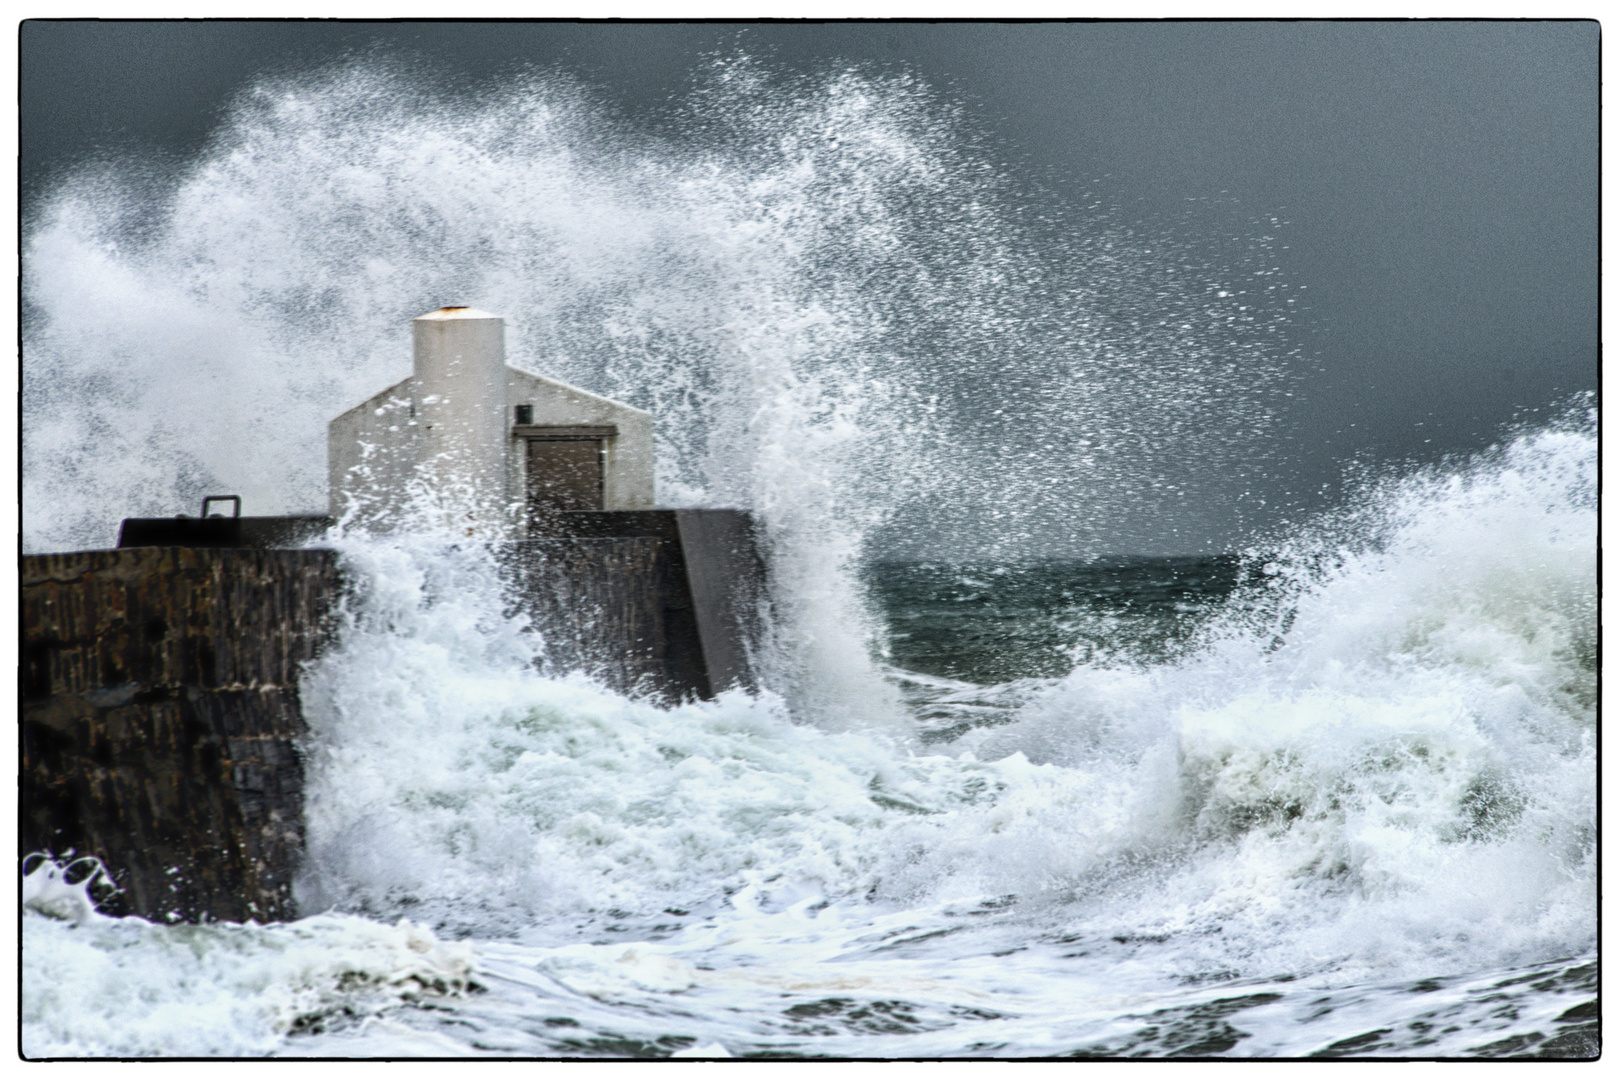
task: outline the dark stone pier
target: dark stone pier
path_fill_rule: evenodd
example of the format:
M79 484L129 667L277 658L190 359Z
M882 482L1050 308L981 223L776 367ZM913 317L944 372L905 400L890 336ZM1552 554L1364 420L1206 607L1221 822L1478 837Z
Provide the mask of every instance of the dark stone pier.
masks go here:
M99 856L123 892L102 905L104 911L162 920L279 920L294 917L290 878L303 849L303 785L297 742L306 732L296 689L300 663L315 656L326 635L328 605L339 589L335 553L329 551L145 547L22 557L22 850Z
M342 589L335 552L319 549L280 550L254 544L301 542L325 526L325 518L127 519L117 550L23 556L21 851L99 857L122 892L101 902L102 911L164 921L282 921L297 917L291 885L304 851L303 771L299 746L307 731L297 694L301 665L316 656L332 634L331 610ZM509 611L527 613L547 640L546 666L556 673L584 669L615 689L676 702L754 686L750 652L766 583L750 515L736 510L573 511L547 517L528 540L498 545L507 576Z
M509 570L514 608L527 614L547 640L547 666L556 671L585 670L623 693L650 693L671 701L710 697L729 688L756 689L750 656L765 594L765 570L758 549L753 518L745 511L722 509L572 511L537 519L529 540L501 546Z

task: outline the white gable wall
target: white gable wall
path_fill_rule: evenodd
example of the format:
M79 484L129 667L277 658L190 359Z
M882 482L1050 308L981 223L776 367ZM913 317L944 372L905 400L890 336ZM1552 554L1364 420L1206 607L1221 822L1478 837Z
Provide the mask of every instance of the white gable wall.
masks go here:
M604 510L652 509L654 505L654 466L653 417L650 413L542 376L534 375L508 367L506 397L511 407L526 404L533 405L533 424L546 426L615 425L619 434L608 440L605 472ZM524 472L526 457L521 438L511 438L509 490L520 496L526 491Z
M329 422L329 514L340 522L352 513L350 523L377 529L386 522L401 520L406 512L406 488L417 475L417 465L424 453L420 425L415 415L416 381L413 376L391 386Z

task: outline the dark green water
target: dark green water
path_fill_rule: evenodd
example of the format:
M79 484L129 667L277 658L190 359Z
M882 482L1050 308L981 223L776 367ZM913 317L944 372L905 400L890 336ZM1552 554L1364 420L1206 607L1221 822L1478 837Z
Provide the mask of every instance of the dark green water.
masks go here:
M1170 658L1235 588L1242 570L1236 555L1182 557L1112 557L1095 560L1016 565L912 563L877 564L868 569L868 585L888 625L888 663L900 670L988 686L1024 679L1061 677L1085 660L1155 663Z

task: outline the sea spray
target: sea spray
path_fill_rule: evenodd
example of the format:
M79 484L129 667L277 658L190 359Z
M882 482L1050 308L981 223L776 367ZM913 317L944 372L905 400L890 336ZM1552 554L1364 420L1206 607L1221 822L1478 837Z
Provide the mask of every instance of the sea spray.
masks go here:
M899 701L866 662L879 630L854 569L873 543L1012 549L1098 543L1097 526L1149 513L1142 492L1166 493L1171 462L1248 469L1287 376L1287 351L1276 334L1287 285L1268 267L1254 286L1226 284L1239 271L1202 267L1167 237L1022 205L959 110L916 79L845 72L825 78L785 79L740 56L711 64L657 134L612 118L566 79L538 76L456 99L374 63L257 84L239 100L207 149L168 185L110 168L69 178L29 219L24 256L24 545L31 551L106 546L120 516L168 516L214 490L241 493L252 513L307 512L325 505L324 426L337 412L409 371L409 320L444 303L474 303L507 319L509 362L650 409L657 419L660 505L740 506L762 520L776 614L762 662L800 713L834 727L866 702Z
M1144 941L1178 941L1154 954L1181 974L1325 966L1362 975L1528 961L1588 941L1593 862L1593 668L1583 629L1592 623L1591 431L1579 428L1530 434L1452 475L1424 477L1381 493L1388 523L1370 563L1347 558L1306 582L1265 586L1292 605L1284 634L1256 626L1257 596L1239 594L1189 656L1155 665L1087 664L1033 696L1008 724L978 729L928 755L873 736L835 736L800 725L778 699L735 695L670 711L608 694L582 680L543 680L478 623L482 609L465 581L430 603L406 587L392 609L316 670L306 691L317 736L312 846L338 892L382 915L456 909L480 929L613 910L650 916L662 897L695 908L744 886L795 881L791 895L863 896L897 905L1010 894L1065 926L1108 926ZM1523 559L1490 560L1482 547L1506 537ZM1310 562L1307 540L1272 563ZM426 575L391 571L394 589ZM1537 567L1530 589L1515 568Z
M1040 807L1019 839L981 848L991 868L953 862L951 870L1076 897L1065 924L1115 927L1145 941L1173 936L1177 948L1162 951L1182 971L1332 968L1340 974L1454 970L1579 952L1592 942L1595 876L1595 419L1583 407L1562 424L1523 434L1473 461L1378 485L1347 513L1330 517L1264 558L1267 584L1235 595L1205 629L1202 648L1181 661L1148 667L1083 665L1026 706L1013 724L973 732L958 742L986 758L1021 752L1089 778L1065 809Z
M851 717L848 725L877 731L836 735L796 721L779 695L733 693L672 708L614 694L583 676L544 678L533 661L544 654L544 640L518 618L502 617L501 575L490 548L414 538L346 538L343 566L358 585L341 612L340 646L312 666L302 683L309 741L309 871L300 889L300 905L425 918L488 935L521 932L539 923L617 909L647 915L669 905L704 906L751 884L789 881L834 896L865 886L885 819L914 808L917 784L938 785L937 772L963 769L950 759L910 759L882 729L882 713ZM949 781L927 799L950 798Z
M22 860L22 906L26 910L81 925L99 917L97 892L101 892L101 902L105 902L109 892L116 891L116 885L101 860L91 855L75 859L69 856L64 864L45 852L32 852Z

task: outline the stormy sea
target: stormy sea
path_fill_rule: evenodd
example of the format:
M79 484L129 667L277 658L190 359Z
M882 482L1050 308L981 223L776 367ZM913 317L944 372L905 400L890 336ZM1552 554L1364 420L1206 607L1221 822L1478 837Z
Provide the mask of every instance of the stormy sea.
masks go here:
M1470 457L1358 474L1333 508L1262 526L1230 552L1195 554L1151 530L1160 508L1206 497L1241 502L1293 390L1290 291L1261 220L1240 266L1099 209L1084 221L1036 215L948 99L903 76L788 77L736 56L714 61L661 131L634 126L555 77L452 98L370 63L262 83L238 102L201 156L169 171L101 164L70 177L24 223L23 545L28 552L110 548L120 516L169 516L217 490L241 493L248 514L319 512L326 504L325 423L409 370L409 319L442 304L472 304L506 317L508 362L650 409L658 419L659 505L748 507L761 524L771 609L754 657L762 688L681 704L613 693L585 672L546 666L546 628L508 615L493 555L425 528L377 536L339 524L327 537L351 583L332 645L304 671L307 850L293 923L168 925L97 911L94 866L45 852L22 862L21 1049L27 1057L1593 1057L1597 1052L1597 411L1570 401Z

